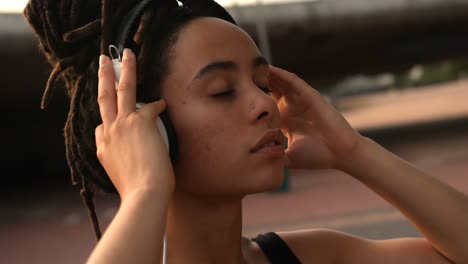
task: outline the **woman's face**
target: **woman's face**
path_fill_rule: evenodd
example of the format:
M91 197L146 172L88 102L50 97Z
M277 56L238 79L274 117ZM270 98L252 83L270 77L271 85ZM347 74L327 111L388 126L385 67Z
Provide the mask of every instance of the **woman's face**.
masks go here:
M269 71L267 62L263 58L252 39L238 27L220 19L212 18L200 18L191 22L181 30L177 41L171 50L170 73L163 85L163 97L167 100L169 112L178 136L179 150L179 158L174 166L177 190L190 192L199 195L209 195L236 196L269 190L279 187L282 183L285 158L282 146L283 142L279 130L280 121L279 112L274 100L268 93L268 85ZM262 138L267 138L257 148L273 142L281 146L262 148L256 152L256 146Z

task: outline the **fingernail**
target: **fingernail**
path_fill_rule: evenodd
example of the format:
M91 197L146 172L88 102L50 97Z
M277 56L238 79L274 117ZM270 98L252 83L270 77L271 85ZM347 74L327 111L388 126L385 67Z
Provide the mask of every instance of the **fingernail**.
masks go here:
M100 66L103 66L107 61L107 56L104 55L100 55L99 62Z
M125 48L123 52L123 58L128 57L130 57L133 53L129 48Z

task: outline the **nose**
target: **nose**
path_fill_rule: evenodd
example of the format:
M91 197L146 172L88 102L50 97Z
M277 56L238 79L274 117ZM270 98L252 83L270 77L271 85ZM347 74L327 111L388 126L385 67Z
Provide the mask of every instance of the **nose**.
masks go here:
M273 122L279 121L279 111L276 104L275 100L268 94L260 89L256 86L249 91L247 98L248 98L247 110L250 123L257 123L261 122L261 123L265 122L269 126L271 126Z

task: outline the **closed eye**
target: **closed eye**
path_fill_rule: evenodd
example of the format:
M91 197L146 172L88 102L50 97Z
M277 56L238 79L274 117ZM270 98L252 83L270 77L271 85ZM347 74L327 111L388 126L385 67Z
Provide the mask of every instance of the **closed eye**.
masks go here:
M269 94L273 91L269 88L264 86L259 86L259 89L266 93L267 94Z
M235 90L230 89L219 93L213 94L212 97L216 98L220 98L227 97L233 95L234 91Z

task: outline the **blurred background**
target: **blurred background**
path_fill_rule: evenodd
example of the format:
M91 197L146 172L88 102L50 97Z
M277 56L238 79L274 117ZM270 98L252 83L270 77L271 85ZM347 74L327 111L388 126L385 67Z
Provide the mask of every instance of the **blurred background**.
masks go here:
M259 45L264 55L274 64L296 73L316 89L361 133L375 140L389 150L459 190L468 193L468 0L320 0L298 1L273 0L229 1L220 1ZM3 123L0 131L2 184L0 205L0 263L83 263L95 244L94 234L84 206L81 202L78 189L72 186L65 158L63 128L68 110L68 100L62 89L57 89L51 104L45 112L40 110L40 100L51 69L40 52L36 40L21 13L26 0L0 0L0 71L2 82L0 105ZM309 228L331 228L374 239L381 239L405 236L420 236L419 232L397 211L382 199L349 176L334 170L314 171L287 170L284 185L277 191L249 196L245 199L244 232L249 238L263 232ZM108 224L118 207L118 200L114 197L98 197L96 206L102 229Z

